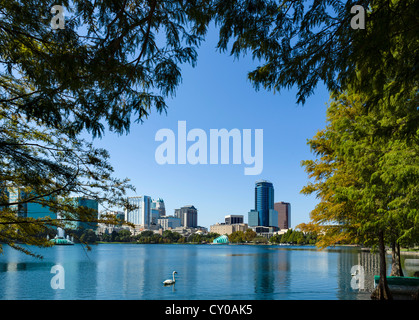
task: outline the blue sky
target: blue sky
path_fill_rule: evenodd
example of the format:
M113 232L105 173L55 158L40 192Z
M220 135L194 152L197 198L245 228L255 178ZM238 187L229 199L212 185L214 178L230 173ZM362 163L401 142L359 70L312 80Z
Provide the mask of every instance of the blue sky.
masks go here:
M257 64L248 57L237 60L225 53L221 54L215 49L217 38L216 32L213 28L198 51L198 62L195 69L188 65L182 66L182 82L177 91L175 97L167 100L168 108L166 114L153 111L143 124L132 123L130 133L122 136L108 132L102 139L95 139L95 146L107 148L111 156L110 161L115 170L115 176L122 178L129 177L137 192L128 195L144 195L164 199L167 214L173 215L175 208L192 204L198 209L198 224L207 227L217 222L223 222L226 214L243 214L247 223L247 212L254 207L254 190L255 180L266 179L273 183L275 191L275 202L284 201L291 203L291 228L300 223L309 221L309 214L317 202L314 196L304 196L299 192L308 181L307 175L300 164L301 160L310 159L314 157L306 143L318 131L325 127L326 110L329 94L323 85L319 85L314 95L309 98L305 105L296 105L295 90L285 90L279 94L262 90L256 91L247 79L247 73ZM252 129L253 138L255 129L263 129L263 172L259 175L244 175L245 163L221 165L186 164L158 165L155 159L155 150L162 143L155 140L155 134L159 129L166 128L172 129L177 136L178 120L187 122L187 131L194 128L204 129L209 139L209 129L216 129ZM188 141L187 148L194 143Z

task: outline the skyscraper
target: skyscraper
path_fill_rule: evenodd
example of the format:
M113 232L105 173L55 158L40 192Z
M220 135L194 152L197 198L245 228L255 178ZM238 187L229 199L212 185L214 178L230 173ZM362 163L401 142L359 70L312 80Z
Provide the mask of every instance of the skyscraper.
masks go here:
M139 196L135 197L131 197L127 199L130 205L136 206L136 208L132 210L125 210L125 220L132 223L136 225L140 225L144 227L149 227L151 222L151 198L148 196Z
M286 202L276 202L278 203L274 203L274 208L278 213L278 224L279 228L284 229L289 229L291 225L291 204Z
M274 191L273 184L265 180L260 180L255 183L255 209L250 211L248 220L249 226L262 226L278 228L278 214L274 208Z
M179 209L175 209L175 217L179 217L181 221L181 225L184 227L196 227L198 226L197 219L197 209L192 205L187 205Z
M40 203L44 200L48 200L52 198L52 196L48 196L44 198L41 198L36 201L31 201L25 202L23 201L29 198L35 197L35 195L26 192L21 188L13 187L7 188L7 192L9 203L20 203L18 204L11 205L8 207L16 211L17 216L21 217L25 217L37 219L40 218L49 217L53 219L57 219L57 214L54 212L47 206Z
M166 216L166 213L165 206L164 202L162 198L158 198L157 200L153 200L151 204L151 208L154 209L158 210L159 213L159 217Z
M256 182L255 187L255 209L258 213L259 226L270 226L270 210L274 210L274 191L273 184L265 180L261 180Z
M75 196L74 201L76 201L77 206L82 207L89 210L90 211L98 217L99 212L99 208L98 201L94 199L91 199L83 197L76 197ZM78 229L89 229L96 230L97 228L97 222L88 222L78 221L75 227Z

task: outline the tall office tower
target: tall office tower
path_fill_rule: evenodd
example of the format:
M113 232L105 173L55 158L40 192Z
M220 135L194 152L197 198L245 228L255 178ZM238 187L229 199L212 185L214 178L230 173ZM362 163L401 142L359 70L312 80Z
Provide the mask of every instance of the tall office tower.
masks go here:
M239 224L243 223L244 219L243 215L227 215L229 216L225 216L225 224L228 225L235 224Z
M184 206L179 209L175 209L175 217L180 218L182 227L196 227L198 226L197 219L197 209L192 205L186 205L188 206Z
M274 189L272 183L265 180L260 180L255 183L255 209L250 210L248 214L248 223L249 227L254 227L258 226L271 227L278 229L278 214L274 207Z
M291 204L286 202L276 202L278 203L274 203L274 208L278 213L278 224L279 228L284 229L289 229L291 226Z
M99 215L99 208L98 201L94 199L90 199L85 197L74 197L73 200L78 207L82 207L86 209L88 209L89 214L91 213L96 216L97 219ZM72 228L77 229L91 229L96 230L97 228L97 222L92 222L78 221L73 224L72 223Z
M125 212L125 220L132 223L136 225L140 225L144 227L149 227L151 222L151 198L148 196L138 196L136 197L128 197L128 201L130 205L136 206L136 208L132 210L128 211L126 208Z
M21 217L25 217L37 219L40 218L49 217L53 219L57 219L57 214L54 212L47 206L40 203L38 203L52 198L52 195L44 198L37 199L38 202L33 201L25 202L22 201L35 196L24 191L23 188L9 187L7 192L9 203L23 202L18 204L10 205L10 208L16 211L17 216Z
M160 219L159 212L157 209L153 208L150 209L151 218L150 223L157 226L158 222L159 217Z
M53 219L57 219L57 214L54 212L50 210L50 207L41 205L40 203L36 203L28 202L23 205L23 207L26 213L26 217L31 218L29 217L36 219L40 218L49 217Z
M159 198L157 200L153 200L151 204L151 208L153 209L157 209L159 213L159 217L163 216L167 216L166 215L165 205L163 199Z
M275 220L274 213L270 210L274 210L274 191L273 184L265 180L261 180L256 182L255 187L255 210L258 211L258 226L275 226Z

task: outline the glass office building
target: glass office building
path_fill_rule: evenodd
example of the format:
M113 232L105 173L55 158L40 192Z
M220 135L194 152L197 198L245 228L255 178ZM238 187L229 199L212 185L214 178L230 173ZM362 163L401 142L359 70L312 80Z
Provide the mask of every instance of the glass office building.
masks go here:
M158 198L157 200L152 200L151 204L151 208L153 209L157 209L159 213L159 217L166 216L166 213L164 201L162 198Z
M254 227L258 226L259 223L258 218L258 211L254 210L250 210L248 214L248 226L250 227Z
M74 198L77 203L78 206L94 210L97 219L98 215L98 201L94 199L92 199L81 197L78 197ZM76 228L79 229L89 229L96 230L97 228L97 222L84 222L78 221L76 224Z
M132 223L136 225L140 225L145 227L149 227L151 222L151 198L148 196L139 196L133 197L128 198L129 204L135 206L136 208L132 210L125 210L125 220Z
M21 203L8 206L13 210L15 210L18 217L27 218L31 218L38 219L48 217L55 219L57 218L57 214L51 210L48 206L35 202L24 202L22 201L28 198L33 197L33 195L27 194L22 188L12 187L7 189L8 203L14 203L21 202ZM39 201L44 199L48 200L51 196L50 197L42 198L37 201Z
M270 220L270 210L274 210L274 191L273 184L265 180L261 180L256 182L255 187L255 210L258 211L258 226L269 226Z

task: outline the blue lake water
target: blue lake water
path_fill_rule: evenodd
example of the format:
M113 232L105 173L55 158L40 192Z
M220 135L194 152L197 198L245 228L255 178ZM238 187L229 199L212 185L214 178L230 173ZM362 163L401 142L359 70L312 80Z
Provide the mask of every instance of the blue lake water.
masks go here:
M174 300L178 299L197 300L207 299L243 300L306 300L310 299L335 300L369 299L370 293L373 287L373 275L378 273L378 255L362 252L358 248L340 247L319 251L314 247L235 245L118 244L100 244L93 246L90 252L80 245L66 246L57 246L50 248L29 248L45 257L40 260L16 251L7 246L3 246L3 253L0 257L0 299L93 299L129 300L133 299ZM351 268L355 265L362 265L365 272L364 289L354 288L351 284ZM54 289L50 280L59 274L51 273L51 268L55 265L62 265L64 272L59 280L64 280L64 289ZM164 287L162 281L172 278L173 270L177 271L175 286Z

